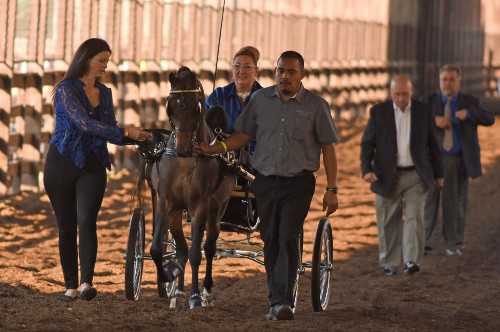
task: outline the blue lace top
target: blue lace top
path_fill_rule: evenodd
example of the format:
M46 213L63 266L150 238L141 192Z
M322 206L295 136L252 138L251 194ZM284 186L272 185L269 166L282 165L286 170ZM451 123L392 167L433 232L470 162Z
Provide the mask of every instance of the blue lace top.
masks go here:
M96 80L95 86L99 89L100 93L98 116L96 116L96 111L90 103L84 91L84 83L79 80L66 80L61 83L56 90L54 99L56 123L54 133L50 143L55 146L64 157L74 162L77 167L84 168L87 154L92 152L96 154L101 164L110 170L111 166L106 143L123 144L124 140L124 129L117 126L112 99L112 90Z

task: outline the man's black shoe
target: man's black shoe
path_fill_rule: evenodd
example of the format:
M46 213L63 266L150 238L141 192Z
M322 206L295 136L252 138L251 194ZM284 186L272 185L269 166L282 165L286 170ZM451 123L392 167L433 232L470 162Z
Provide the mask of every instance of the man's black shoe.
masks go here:
M290 305L278 305L275 307L276 319L279 320L293 320L294 318L294 314L293 310Z
M405 263L405 273L409 275L412 275L420 270L419 266L415 263L411 261Z
M383 271L384 275L387 276L392 276L397 274L397 272L392 270L391 268L387 267L385 267Z
M294 318L294 314L293 310L290 305L285 305L277 304L279 305L274 305L270 308L265 316L266 320L293 320Z

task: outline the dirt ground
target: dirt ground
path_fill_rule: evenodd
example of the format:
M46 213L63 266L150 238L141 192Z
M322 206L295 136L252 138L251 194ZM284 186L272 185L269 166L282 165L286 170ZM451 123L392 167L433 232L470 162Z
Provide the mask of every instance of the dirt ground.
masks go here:
M333 224L335 265L333 273L332 294L327 311L313 312L310 295L311 273L309 269L300 279L299 297L295 320L283 322L265 321L264 316L268 307L266 279L263 267L249 260L241 259L223 259L215 262L215 306L190 310L185 305L178 309L168 309L167 301L157 297L154 265L146 260L141 296L138 301L126 300L124 290L124 254L130 211L129 199L135 174L122 171L110 180L98 223L99 249L94 283L100 293L91 303L80 301L69 303L59 301L56 295L64 289L58 255L56 222L46 195L25 193L0 200L0 331L32 330L64 330L147 331L151 330L210 331L335 331L500 331L500 190L500 121L493 127L480 129L484 176L470 182L470 189L464 254L459 257L445 257L441 237L437 242L433 255L426 256L420 272L413 276L404 275L401 267L396 276L386 278L379 267L374 205L374 195L360 178L359 163L359 145L364 122L338 123L343 140L338 146L340 199L340 208L330 220ZM311 260L314 235L321 213L321 197L326 182L321 169L318 173L317 193L305 225L305 261ZM187 267L188 282L190 271Z

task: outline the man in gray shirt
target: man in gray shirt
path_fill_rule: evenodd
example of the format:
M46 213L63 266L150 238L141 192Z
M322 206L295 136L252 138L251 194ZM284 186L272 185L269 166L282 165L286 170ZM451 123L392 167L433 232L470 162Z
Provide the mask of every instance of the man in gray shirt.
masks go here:
M315 177L313 173L319 169L321 151L327 178L327 186L323 200L323 208L327 216L338 209L337 164L335 144L339 139L330 111L329 105L324 99L304 88L301 82L305 75L303 56L294 51L285 51L279 58L275 72L276 85L256 91L235 124L236 132L224 141L213 145L194 145L197 153L208 154L222 153L243 147L255 137L257 141L255 151L251 158L252 167L256 170L256 178L252 186L256 199L261 225L261 236L264 243L264 260L267 276L271 306L266 315L267 320L289 320L294 318L294 308L293 289L300 257L299 239L315 190Z

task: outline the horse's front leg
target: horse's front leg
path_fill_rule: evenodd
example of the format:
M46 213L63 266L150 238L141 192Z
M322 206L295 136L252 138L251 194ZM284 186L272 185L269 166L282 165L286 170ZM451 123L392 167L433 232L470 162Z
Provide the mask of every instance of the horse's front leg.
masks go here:
M168 205L164 199L160 199L158 208L155 214L155 220L152 243L150 251L151 252L151 256L157 268L157 280L162 283L175 281L174 280L179 276L183 274L183 267L173 260L164 259L165 247L165 242L171 223L176 221L176 218L181 219L181 212L177 213L169 209Z
M164 237L167 232L169 227L166 212L167 203L166 203L165 199L160 197L158 202L158 206L155 213L154 220L153 238L150 250L151 256L156 266L157 272L157 276L158 282L167 282L163 274L163 243Z
M206 207L198 207L194 216L191 222L191 234L192 242L189 251L189 259L192 272L192 276L191 295L189 301L190 310L196 307L202 306L202 300L199 289L199 280L198 282L199 267L202 259L201 248L207 216L207 211Z
M220 225L218 221L219 208L210 213L206 226L206 238L204 246L204 250L206 259L206 273L203 285L204 285L204 288L202 296L203 302L205 306L209 306L213 304L214 297L211 292L214 284L213 279L212 268L213 262L216 252L217 240L220 234Z
M185 267L188 259L188 245L186 240L184 236L184 232L182 226L182 217L183 211L179 210L176 214L170 226L170 232L173 238L176 242L176 247L177 261L181 267L183 271L185 271ZM179 294L184 294L185 289L184 284L184 273L182 273L177 280L177 289Z

